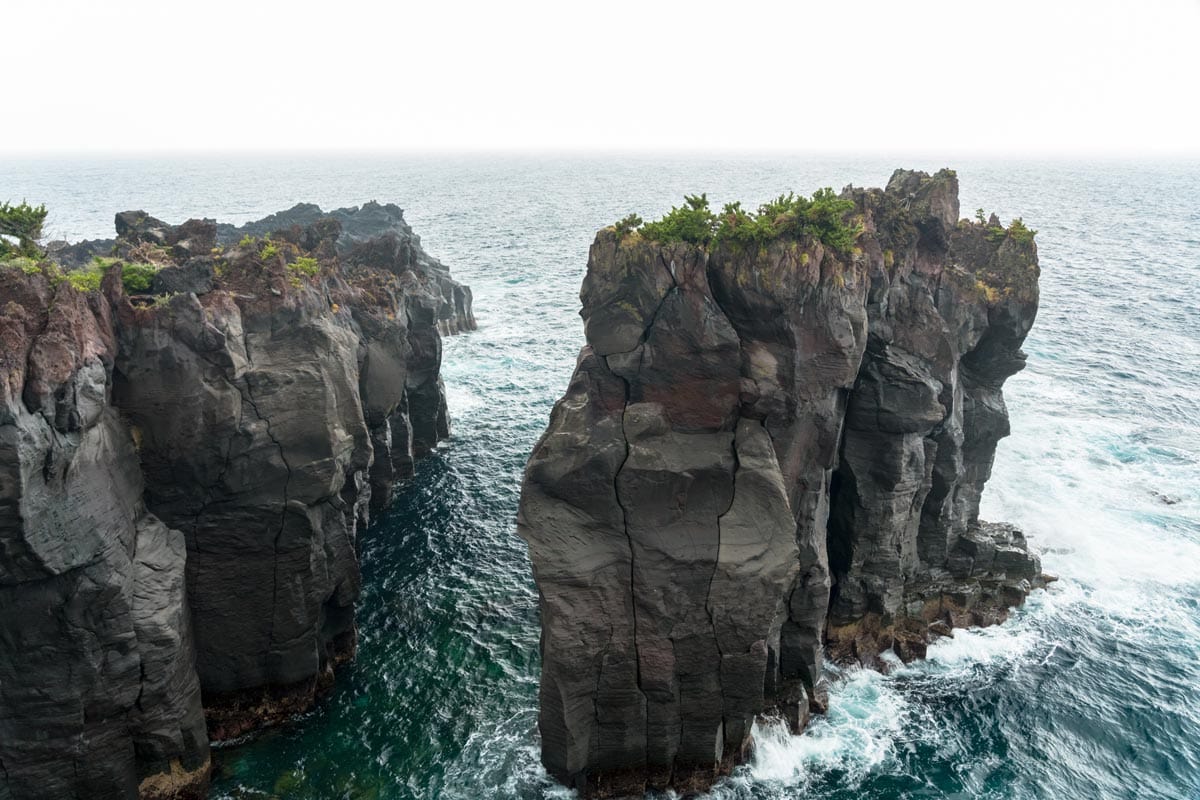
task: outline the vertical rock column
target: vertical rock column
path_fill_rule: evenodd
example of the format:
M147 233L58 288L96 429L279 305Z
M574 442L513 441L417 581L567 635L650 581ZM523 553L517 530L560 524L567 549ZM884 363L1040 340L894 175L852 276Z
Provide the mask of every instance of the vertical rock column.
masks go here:
M116 399L139 433L150 507L188 536L189 591L197 628L197 666L204 689L210 728L216 738L226 738L304 709L333 664L353 653L355 637L353 607L358 595L359 575L354 541L372 453L359 395L358 337L344 322L309 307L302 299L242 307L223 291L200 296L181 294L159 308L136 309L119 297L121 341Z
M830 556L836 578L827 626L828 645L836 658L873 664L881 651L892 648L904 659L923 656L931 624L944 633L952 625L995 622L1040 579L1040 565L1011 528L987 528L978 521L979 498L999 439L1009 431L1000 385L1025 364L1020 347L1036 316L1038 267L1033 237L989 223L959 222L957 177L947 169L932 176L898 169L885 190L857 191L854 196L870 225L859 241L873 264L873 282L867 305L870 333L866 353L849 403L829 533ZM999 548L1012 563L995 570L995 554Z
M9 301L0 311L0 592L0 798L178 798L202 796L208 781L209 759L184 581L186 552L182 535L145 511L137 454L128 428L110 404L110 373L114 352L111 320L100 297L87 299L65 282L52 290L44 277L0 271L0 296Z
M722 245L713 252L708 271L715 297L736 329L741 343L742 415L762 421L774 447L795 524L799 566L796 582L788 594L788 618L783 627L778 661L781 669L780 706L796 730L804 723L807 705L819 711L825 703L821 681L824 622L829 600L830 577L826 547L830 480L837 461L846 397L857 373L866 341L866 271L862 255L847 257L831 252L818 241L777 241L762 249Z
M717 267L704 250L686 245L658 245L605 230L594 243L581 297L587 342L566 396L556 405L549 428L529 461L517 530L528 540L542 600L543 640L542 713L543 759L552 774L590 795L609 796L655 788L702 789L744 757L754 716L781 701L781 633L803 564L824 576L823 534L814 540L816 500L805 514L804 540L799 541L786 475L770 425L788 431L798 418L779 383L824 361L828 348L798 359L788 333L755 326L761 309L747 293L734 255ZM838 422L804 419L794 447L819 447L817 429L826 424L825 467L815 467L812 492L821 499L836 446ZM847 320L835 335L852 360L862 334ZM838 379L831 375L817 402L838 408ZM821 281L819 261L794 282L810 290ZM779 275L798 264L777 253L771 262ZM824 606L828 583L806 605ZM738 328L760 336L746 347Z

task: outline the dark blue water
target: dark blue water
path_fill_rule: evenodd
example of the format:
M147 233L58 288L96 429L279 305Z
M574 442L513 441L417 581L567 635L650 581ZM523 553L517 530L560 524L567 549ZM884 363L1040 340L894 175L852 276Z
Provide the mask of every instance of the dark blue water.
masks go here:
M858 671L837 676L830 712L797 739L774 729L758 730L757 758L714 792L718 798L1200 798L1200 163L1041 163L958 161L964 216L980 206L1036 228L1043 269L1041 314L1028 342L1029 367L1006 387L1015 435L1001 444L983 516L1020 523L1060 581L999 628L963 632L931 648L929 661L883 675ZM451 442L426 462L404 496L362 538L364 585L359 659L339 674L335 693L303 718L239 748L219 751L218 798L534 798L570 796L548 783L536 760L537 590L513 525L524 461L568 379L581 340L577 294L594 230L634 210L649 218L693 191L753 205L783 191L884 183L896 165L934 170L943 163L910 159L646 158L209 159L0 162L0 198L49 204L49 233L66 238L110 236L113 212L138 206L170 221L204 215L242 222L305 200L331 207L376 199L400 203L428 248L473 287L480 331L447 341L444 370L455 428Z

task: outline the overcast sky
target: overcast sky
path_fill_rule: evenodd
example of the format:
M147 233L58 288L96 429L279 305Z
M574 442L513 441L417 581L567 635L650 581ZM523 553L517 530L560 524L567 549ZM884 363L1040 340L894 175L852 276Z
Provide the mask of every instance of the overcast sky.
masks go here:
M8 79L0 128L0 154L83 151L644 149L1153 155L1200 154L1200 0L908 2L877 0L769 3L744 0L673 2L389 2L227 2L13 0L0 11L0 62Z

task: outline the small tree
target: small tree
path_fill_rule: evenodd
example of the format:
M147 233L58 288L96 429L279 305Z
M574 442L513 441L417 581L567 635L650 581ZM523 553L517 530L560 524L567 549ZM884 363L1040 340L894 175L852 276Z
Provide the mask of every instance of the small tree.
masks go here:
M47 215L47 209L43 204L35 208L24 201L17 206L8 202L0 203L0 233L17 239L18 243L15 249L4 240L0 240L0 254L7 254L15 251L20 254L35 257L40 254L37 244L42 235L42 228Z

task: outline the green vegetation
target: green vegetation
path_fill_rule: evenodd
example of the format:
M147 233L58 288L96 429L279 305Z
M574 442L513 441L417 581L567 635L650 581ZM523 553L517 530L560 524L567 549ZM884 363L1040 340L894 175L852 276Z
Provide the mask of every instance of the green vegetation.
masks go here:
M127 293L132 294L144 293L149 290L153 280L159 269L157 265L142 263L129 263L123 265L121 272L122 282Z
M37 259L25 256L16 256L0 259L0 265L6 268L19 269L26 275L35 275L41 273L42 269Z
M641 234L648 239L665 243L681 241L702 246L706 246L713 238L718 226L716 217L711 211L706 194L695 196L685 196L685 205L678 207L674 207L660 221L644 223L640 229Z
M288 267L289 271L297 275L301 275L307 277L313 277L319 272L320 266L316 258L309 257L297 257Z
M846 217L854 208L854 203L835 194L831 188L817 190L810 198L790 192L760 206L755 214L743 209L740 202L727 203L718 215L711 212L706 194L687 196L683 206L675 207L660 220L643 224L639 231L648 239L663 242L681 241L704 246L713 241L728 241L743 245L763 246L780 237L801 238L812 237L838 252L849 253L862 230L861 225L845 221ZM623 225L636 218L632 215L617 225L619 234Z
M245 234L239 242L237 247L254 247L257 241L254 237L249 234Z
M65 279L77 290L83 292L98 291L100 288L104 273L102 270L93 267L70 272L66 274Z
M643 223L642 218L635 213L631 213L624 218L615 223L613 227L615 228L618 239L622 239L629 233L639 228Z
M778 235L774 225L774 217L766 215L758 216L743 210L740 201L726 204L723 208L719 218L718 234L720 238L745 244L764 245Z
M36 244L42 235L42 229L47 213L45 205L35 207L23 202L15 206L9 202L0 203L0 234L15 237L18 241L15 246L0 238L0 257L13 255L36 258L41 254Z
M1037 231L1029 228L1023 223L1023 219L1019 217L1011 221L1008 231L1008 235L1019 244L1028 245L1032 244L1036 235Z
M279 253L279 249L277 245L271 241L269 237L265 237L263 241L263 246L260 252L260 256L264 261L276 258Z
M997 245L1003 242L1006 238L1010 238L1017 243L1023 245L1032 245L1038 231L1028 228L1020 217L1013 219L1008 228L991 220L996 220L995 215L985 217L985 211L981 208L976 211L976 219L979 224L986 227L986 235L989 242Z
M849 252L862 231L860 224L846 222L845 217L855 208L852 201L838 197L830 187L816 190L811 199L789 193L759 207L757 223L762 226L764 219L779 234L799 238L810 236L837 251Z

